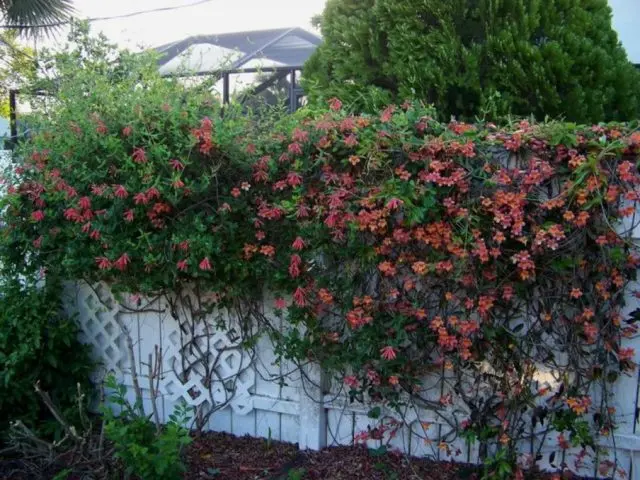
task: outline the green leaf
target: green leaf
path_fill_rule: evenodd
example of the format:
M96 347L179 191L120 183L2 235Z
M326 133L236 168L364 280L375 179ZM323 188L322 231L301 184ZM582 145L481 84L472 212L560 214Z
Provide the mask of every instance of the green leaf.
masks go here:
M386 455L388 452L387 446L383 445L377 448L371 448L368 450L371 457L380 457Z
M369 410L368 414L367 414L369 418L376 419L380 417L381 413L381 408L378 406L376 406Z

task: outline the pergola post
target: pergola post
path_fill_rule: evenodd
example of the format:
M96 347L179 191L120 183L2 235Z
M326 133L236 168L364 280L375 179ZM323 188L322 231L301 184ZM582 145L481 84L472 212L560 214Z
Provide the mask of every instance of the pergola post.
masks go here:
M293 68L290 72L289 97L289 113L294 113L297 109L296 83L296 70Z
M17 143L18 132L17 127L17 97L18 91L12 88L9 92L9 110L10 132L11 142L10 147L12 150Z
M229 104L230 96L230 76L229 72L224 72L223 75L223 104Z

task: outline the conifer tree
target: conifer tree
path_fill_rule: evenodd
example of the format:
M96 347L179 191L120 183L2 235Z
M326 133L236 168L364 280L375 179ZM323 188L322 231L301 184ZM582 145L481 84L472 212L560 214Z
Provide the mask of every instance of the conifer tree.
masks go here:
M400 102L407 98L420 99L435 105L444 117L452 115L462 118L498 117L506 114L548 116L581 122L637 119L640 109L640 74L628 60L611 23L611 10L606 0L329 0L318 22L325 41L305 66L304 76L312 101L323 101L335 95L356 110L370 110L390 101Z

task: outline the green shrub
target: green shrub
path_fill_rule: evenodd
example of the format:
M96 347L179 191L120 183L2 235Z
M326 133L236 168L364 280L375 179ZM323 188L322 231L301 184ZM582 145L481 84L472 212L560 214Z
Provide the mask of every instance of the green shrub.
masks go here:
M106 418L105 427L106 437L115 444L116 457L122 460L128 473L133 474L144 480L174 480L180 478L185 469L181 456L182 449L191 442L188 429L184 427L189 419L188 408L184 405L178 406L170 417L170 421L162 427L155 425L145 413L141 404L137 402L132 405L126 398L126 387L117 384L114 376L109 376L106 382L106 387L112 390L110 397L111 404L121 411L117 417L109 407L103 409Z
M329 0L320 19L324 42L305 66L306 87L313 100L324 100L336 96L357 110L370 110L392 101L400 103L407 99L418 99L433 103L446 121L452 115L468 118L478 115L492 117L508 114L563 117L570 121L593 122L636 118L640 110L640 75L628 60L611 25L611 11L606 0L402 0Z
M92 369L88 348L77 340L78 329L76 323L62 312L62 290L59 283L52 280L40 287L31 279L24 281L9 279L0 284L0 432L6 431L9 421L21 420L27 425L44 433L53 433L54 429L50 414L40 401L34 390L37 381L43 390L47 391L63 413L76 411L75 405L78 382L85 392L90 391L89 374Z

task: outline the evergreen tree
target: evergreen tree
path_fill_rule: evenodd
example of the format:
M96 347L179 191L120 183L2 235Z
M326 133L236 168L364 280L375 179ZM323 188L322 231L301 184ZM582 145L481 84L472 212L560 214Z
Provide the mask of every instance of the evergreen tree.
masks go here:
M318 20L325 41L305 66L306 87L314 101L323 101L335 95L357 110L370 110L390 101L400 102L407 98L417 98L434 104L444 116L453 115L464 118L510 114L560 117L581 122L636 118L640 110L640 74L629 61L611 25L611 10L605 0L328 0L324 13Z

